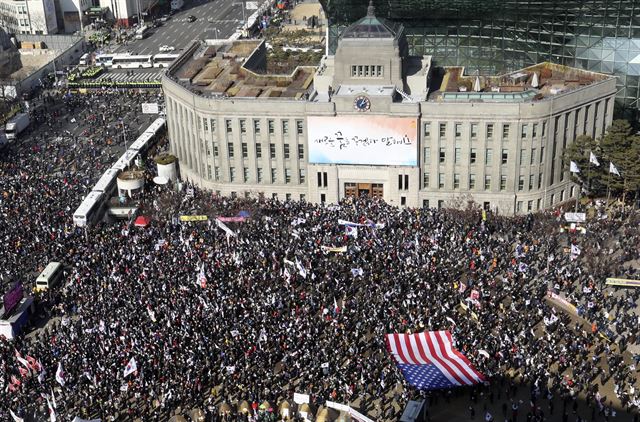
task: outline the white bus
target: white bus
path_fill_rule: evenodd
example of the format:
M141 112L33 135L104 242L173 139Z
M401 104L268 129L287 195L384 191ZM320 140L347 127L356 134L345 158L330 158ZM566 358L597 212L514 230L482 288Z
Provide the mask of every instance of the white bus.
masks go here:
M168 67L169 65L179 57L179 54L156 54L153 58L153 67L162 68Z
M100 54L96 56L95 63L98 66L106 67L110 67L112 66L112 62L114 55L112 54Z
M100 192L91 191L85 198L73 215L74 224L79 227L83 227L92 224L100 218L101 211L103 204L102 202L103 194Z
M63 267L61 263L53 261L49 263L36 279L35 291L43 291L48 289L56 285L60 279L62 275L62 271Z
M105 195L105 198L110 198L115 189L117 183L117 179L118 169L109 169L105 171L93 188L92 191L101 193Z
M145 68L150 68L153 66L152 61L152 55L115 55L113 57L111 67L115 69L122 69Z
M149 26L143 25L135 31L135 39L144 39L148 34L149 36L150 28Z

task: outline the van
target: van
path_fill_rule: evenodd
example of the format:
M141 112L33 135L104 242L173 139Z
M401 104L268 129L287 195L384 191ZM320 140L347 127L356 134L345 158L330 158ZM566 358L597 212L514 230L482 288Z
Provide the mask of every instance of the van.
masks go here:
M60 262L50 262L37 278L36 281L36 285L34 290L37 292L44 291L48 289L53 287L58 284L62 277L62 271L63 267Z
M83 66L87 66L89 63L89 57L90 57L89 53L84 53L86 54L82 55L79 61L79 65Z

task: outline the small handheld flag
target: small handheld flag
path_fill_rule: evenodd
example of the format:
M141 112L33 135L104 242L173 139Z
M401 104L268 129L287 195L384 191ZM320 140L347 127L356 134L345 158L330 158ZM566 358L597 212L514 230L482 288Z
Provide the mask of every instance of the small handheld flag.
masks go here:
M132 357L128 364L126 366L124 370L124 377L126 377L130 374L136 371L137 371L137 365L136 361L134 357Z
M597 159L597 158L593 152L590 152L590 157L589 159L590 163L595 164L593 165L598 166L600 165L598 160Z

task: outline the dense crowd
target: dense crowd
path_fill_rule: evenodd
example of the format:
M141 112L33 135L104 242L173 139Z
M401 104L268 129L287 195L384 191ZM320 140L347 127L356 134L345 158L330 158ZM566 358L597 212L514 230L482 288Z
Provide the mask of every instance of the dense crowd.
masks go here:
M182 409L202 408L208 420L218 420L218 406L225 402L234 408L242 399L252 403L292 401L294 392L309 394L315 406L327 401L356 403L362 413L376 415L376 420L397 420L407 400L427 395L408 386L385 349L385 333L450 330L456 346L496 386L509 378L531 386L530 402L520 407L510 387L499 399L508 420L544 420L553 410L549 396L563 397L570 420L587 416L571 410L580 396L590 403L594 417L609 418L615 412L639 412L638 372L628 350L637 346L638 294L633 288L610 296L604 283L606 276L637 277L635 268L626 264L640 257L640 214L632 210L585 223L586 233L559 230L563 216L549 212L511 219L469 210L399 209L374 199L346 199L334 205L221 198L193 187L180 192L160 186L148 187L143 212L153 218L150 227L138 228L126 223L98 224L85 232L72 226L71 213L101 170L92 157L104 154L105 146L67 138L57 129L59 119L45 114L51 133L5 151L0 166L1 203L0 237L7 247L0 259L1 270L7 279L24 281L54 259L66 263L64 285L39 298L39 310L52 320L29 336L10 343L0 339L0 419L9 420L9 411L42 419L47 415L47 395L54 394L58 413L65 418L98 416L105 420L156 420ZM548 302L550 291L574 302L591 328ZM227 223L237 236L230 236L211 220L217 216L236 216L243 210L251 216L243 222ZM357 236L347 235L339 219L359 223ZM178 215L206 214L210 221L179 222ZM16 354L37 363L27 372ZM265 412L256 407L251 419L268 419ZM125 375L125 368L135 360L136 370Z

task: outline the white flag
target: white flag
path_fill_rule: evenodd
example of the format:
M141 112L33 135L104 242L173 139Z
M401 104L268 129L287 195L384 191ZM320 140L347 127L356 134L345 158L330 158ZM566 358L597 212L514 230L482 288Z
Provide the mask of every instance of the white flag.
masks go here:
M57 403L56 405L55 397L53 389L51 389L51 396L52 404L54 409L57 409Z
M570 172L575 173L579 173L580 171L577 165L574 161L571 161L570 164Z
M361 276L363 275L363 271L362 268L351 268L351 272L352 276L356 277L357 276Z
M48 397L46 397L50 418L50 422L56 422L56 415L51 403Z
M126 366L124 370L124 377L126 377L130 374L136 371L137 371L137 365L136 361L134 357L132 357L128 364Z
M618 170L615 165L611 162L610 161L609 173L612 173L618 175L616 176L620 176L620 174Z
M19 417L11 410L9 410L10 414L15 422L24 422L24 419Z
M360 226L364 226L364 224L361 224L345 220L339 219L338 220L338 224L341 225L356 227Z
M595 164L593 165L598 166L600 165L598 159L597 161L597 157L591 151L590 153L590 157L589 159L590 163Z
M306 279L307 275L307 273L306 269L300 262L296 257L296 266L299 272L300 276L301 276Z
M571 254L576 256L581 254L581 250L577 245L573 245L572 243L571 248Z
M61 362L59 362L55 376L57 382L62 386L66 385L65 384L65 382L64 378L65 374L63 370Z
M345 234L348 236L350 236L357 239L358 237L358 227L350 226L345 226Z
M227 235L230 236L236 236L236 233L232 230L223 222L218 219L216 219L216 222L217 226L224 230Z

